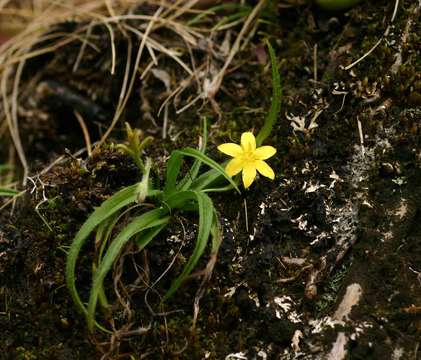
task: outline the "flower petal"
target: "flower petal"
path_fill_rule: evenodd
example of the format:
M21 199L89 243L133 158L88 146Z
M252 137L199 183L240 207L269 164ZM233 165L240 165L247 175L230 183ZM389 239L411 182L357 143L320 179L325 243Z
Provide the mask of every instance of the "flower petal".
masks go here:
M244 152L245 151L255 151L256 147L256 141L254 136L252 132L244 132L241 137L241 146Z
M233 143L225 143L218 146L218 150L223 153L230 156L235 157L242 156L240 155L244 152L243 151L240 145Z
M254 151L254 156L256 160L265 160L271 157L276 153L276 149L274 147L270 146L261 146Z
M244 188L248 188L253 182L256 176L256 168L254 165L254 163L247 163L245 164L244 164L242 176L243 180Z
M243 160L241 159L235 158L231 160L230 160L226 166L225 169L226 174L231 177L239 173L243 168Z
M273 180L275 178L275 174L272 168L264 161L260 160L256 160L255 163L256 168L257 170L260 174Z

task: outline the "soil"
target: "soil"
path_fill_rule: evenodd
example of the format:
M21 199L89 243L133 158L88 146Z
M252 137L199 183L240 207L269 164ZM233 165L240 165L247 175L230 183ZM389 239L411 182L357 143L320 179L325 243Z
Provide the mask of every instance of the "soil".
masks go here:
M221 162L226 159L215 149L219 143L238 140L242 132L261 127L271 100L271 74L267 61L261 62L263 37L268 39L276 50L282 82L282 110L274 130L266 143L277 147L277 156L268 160L278 176L272 182L262 177L246 192L212 196L223 226L224 237L213 274L201 302L196 328L192 330L193 300L200 285L199 277L192 277L162 308L157 294L163 294L191 252L197 228L197 218L178 212L169 228L141 254L129 245L114 271L114 279L121 269L119 289L129 289L126 297L130 310L130 322L119 298L111 294L114 314L98 314L100 320L121 330L113 335L88 332L84 317L76 311L64 282L66 251L78 229L97 205L114 192L141 179L133 161L116 149L115 144L124 140L123 126L116 128L113 138L90 157L65 155L67 159L28 183L28 192L16 202L13 212L3 210L0 215L0 358L10 359L94 359L99 358L156 359L420 359L421 326L421 56L421 5L416 1L403 0L391 24L394 2L382 1L364 2L346 12L325 12L309 5L279 6L238 57L238 66L228 73L215 100L220 108L220 119L211 105L198 103L170 120L169 137L161 139L161 123L155 124L145 115L144 98L150 99L150 107L155 110L163 100L164 85L156 79L144 84L137 80L123 119L157 139L145 152L154 160L153 175L162 182L167 155L174 149L198 143L201 115L211 119L208 155ZM54 54L30 60L22 78L28 82L35 71L38 78L26 100L22 100L21 133L34 175L58 156L75 152L85 145L78 126L72 110L82 113L93 138L98 138L106 128L116 106L125 60L118 61L114 77L107 72L102 52L88 51L78 71L71 71L78 52L76 45L67 45ZM144 291L136 291L136 264L148 264L150 279L158 279L181 245L185 244L173 267L145 302ZM94 250L92 243L85 249L78 265L78 285L84 300L89 292L91 263ZM108 52L107 31L97 28L97 38L104 37L103 51ZM73 31L79 24L68 23L50 31ZM127 51L126 39L117 37L115 42L122 53ZM145 327L143 334L128 336L127 331ZM370 54L370 50L390 25L385 37ZM106 291L112 294L115 286L110 276ZM367 53L366 57L352 67L346 67ZM206 267L207 258L203 258L198 268Z

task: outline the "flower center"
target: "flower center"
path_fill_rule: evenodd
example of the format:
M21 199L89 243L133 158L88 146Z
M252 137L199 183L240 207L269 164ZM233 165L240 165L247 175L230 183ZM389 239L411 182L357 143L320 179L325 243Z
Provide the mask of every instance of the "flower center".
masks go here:
M244 153L243 151L242 157L243 161L248 162L253 162L255 159L254 155L254 151L245 151Z

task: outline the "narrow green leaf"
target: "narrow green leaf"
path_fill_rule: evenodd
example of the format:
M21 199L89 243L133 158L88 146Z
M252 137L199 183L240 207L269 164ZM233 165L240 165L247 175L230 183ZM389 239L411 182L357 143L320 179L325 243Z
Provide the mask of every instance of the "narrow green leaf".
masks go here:
M191 272L204 252L205 249L208 242L214 217L214 208L211 199L204 193L192 191L185 191L186 195L190 196L192 200L196 200L198 204L199 216L199 228L195 246L192 254L184 268L180 276L177 277L173 282L170 288L164 296L161 302L165 302L174 294L185 279Z
M191 190L199 191L203 191L207 193L216 192L223 192L235 189L231 184L223 186L221 181L225 178L221 176L220 172L213 169L211 169L198 177L191 185ZM234 176L233 181L237 184L238 182ZM221 165L223 166L228 162L226 162ZM210 186L214 186L211 189Z
M88 237L96 227L110 216L129 204L136 201L138 184L134 184L121 190L102 203L102 205L94 211L82 226L76 235L69 249L67 258L65 274L67 286L74 301L79 311L80 311L86 315L87 311L79 296L76 286L75 272L76 264L80 250Z
M191 184L196 178L199 172L202 162L200 159L196 159L193 164L191 168L185 176L179 183L176 188L181 191L188 190ZM199 150L202 154L205 154L207 146L208 135L207 128L207 123L206 118L204 118L203 123L203 127L202 144Z
M210 188L206 188L202 190L203 192L208 193L222 192L229 191L234 189L232 185L230 184L222 187Z
M218 171L214 169L211 169L206 172L202 174L198 177L196 179L191 185L191 189L194 190L199 191L204 189L218 180L223 179L223 178L219 171Z
M20 192L16 190L7 188L0 188L0 196L14 196L19 194Z
M190 148L186 148L178 151L183 155L188 156L201 160L202 162L218 172L221 175L231 184L238 193L240 193L240 191L237 185L232 179L232 178L227 175L224 169L220 165L210 158L195 149Z
M116 219L119 218L114 214L106 219L98 225L95 236L95 247L97 250L99 246L98 256L97 260L93 262L92 271L94 275L97 265L102 257L102 252L107 242L113 227L113 222L115 226ZM109 304L107 299L105 295L104 289L101 289L99 296L100 303L103 308L108 308Z
M180 172L181 167L183 160L183 155L178 151L176 150L171 153L171 155L168 161L167 160L166 179L164 189L164 195L168 195L176 191L177 178Z
M98 226L98 232L101 231L101 238L96 239L96 242L100 240L100 246L98 254L98 263L100 262L103 256L103 253L110 238L113 230L123 214L125 214L125 211L121 213L116 213L112 215L111 215ZM129 209L133 208L134 207L129 207Z
M10 165L4 164L0 164L0 172L7 170L10 170L12 167Z
M169 217L166 216L167 210L162 208L151 210L144 214L137 217L120 232L110 245L95 273L87 310L87 317L88 329L92 332L95 322L95 312L99 294L103 287L103 283L105 278L121 251L124 245L135 235L145 230L165 224L169 221Z
M233 22L239 19L247 17L250 13L253 7L249 7L245 9L247 10L241 10L237 12L230 15L224 17L214 26L213 27L211 31L217 31L224 25L230 22Z
M277 62L275 53L270 43L267 41L268 48L271 62L272 74L272 98L270 110L266 118L263 126L259 132L256 138L256 145L260 146L263 142L270 134L277 119L281 106L281 93L280 76Z
M217 213L215 209L214 208L214 212L212 225L211 229L212 243L212 247L211 251L212 253L218 251L219 248L222 242L223 237L222 236L222 231L220 222L219 222Z
M139 238L135 241L138 247L140 251L142 249L152 240L167 226L169 219L168 217L168 221L164 223L149 230L144 231L144 233L140 234Z
M204 17L212 15L214 15L218 12L222 11L226 12L232 10L241 10L247 8L251 8L250 6L237 3L233 2L228 2L230 3L224 3L220 5L217 5L206 10L200 11L200 13L188 22L188 25L192 25L198 22Z
M186 202L196 201L196 196L191 192L193 191L180 191L182 192L177 192L170 195L164 198L164 201L168 209L184 208Z
M99 295L98 295L100 306L105 309L108 309L109 307L110 306L103 287L102 285L101 288L99 290ZM97 267L98 266L94 263L92 267L92 274L95 274Z

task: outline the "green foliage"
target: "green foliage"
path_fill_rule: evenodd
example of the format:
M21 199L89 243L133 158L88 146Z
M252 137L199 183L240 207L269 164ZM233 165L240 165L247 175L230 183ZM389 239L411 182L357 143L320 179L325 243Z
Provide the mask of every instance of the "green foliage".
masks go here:
M225 13L232 12L232 14L224 17L214 26L214 30L217 29L224 24L237 19L241 17L246 16L251 12L252 8L251 6L238 3L234 2L225 2L225 3L212 7L204 11L202 11L191 20L188 23L189 26L196 25L204 21L209 16L214 15L219 13L223 14Z
M164 302L171 298L194 269L205 252L211 239L211 254L216 254L222 241L221 230L216 210L208 193L233 190L240 191L235 181L228 176L220 165L206 155L207 129L205 122L201 149L187 148L173 151L167 163L165 183L162 189L154 189L150 180L151 160L147 159L145 164L140 157L143 149L150 140L139 141L141 133L126 124L128 144L117 146L131 156L143 174L142 180L119 191L101 204L88 218L77 233L68 251L65 274L67 287L78 310L86 316L89 330L92 331L96 327L103 331L110 332L96 321L95 316L98 303L105 308L109 308L104 288L104 282L113 265L118 258L124 246L131 240L135 241L139 250L144 250L170 222L176 211L197 213L199 222L198 232L192 253L179 276L174 279L161 301ZM92 265L92 285L87 306L80 296L76 284L76 267L82 248L94 232L96 233L95 240L96 256ZM269 135L279 112L280 92L279 75L273 50L268 44L271 58L274 86L271 110L259 135L261 142ZM119 231L115 231L117 225L123 216L127 216L135 208L145 209L141 214L135 217ZM190 169L183 177L180 171L185 157L195 159ZM151 209L142 205L146 199L155 206ZM205 165L211 169L200 174L201 165Z
M256 138L256 145L261 146L264 141L270 135L277 120L281 106L281 87L279 71L275 53L273 48L269 42L266 42L269 52L271 62L272 76L272 93L271 106L264 123ZM202 190L206 192L215 192L226 191L233 188L231 184L225 187L217 186L212 188L212 184L219 184L221 180L221 175L213 169L212 169L197 178L192 184L192 188L196 190Z
M164 224L167 224L169 220L169 216L165 216L165 209L159 208L147 212L144 214L135 218L131 223L126 226L111 243L94 274L92 289L90 295L87 313L88 328L92 330L95 323L94 317L98 298L101 291L103 291L103 283L105 278L121 251L124 245L133 237L137 234ZM148 241L144 241L143 246L144 248L153 238L148 237Z
M143 150L153 139L150 135L142 140L143 134L141 130L137 129L132 129L129 123L125 123L126 128L126 132L127 140L128 144L118 144L116 147L124 151L127 155L131 156L133 160L141 171L143 174L146 170L141 157Z
M4 188L0 188L0 196L15 196L19 194L19 191L13 190L14 189Z
M181 274L173 281L171 286L164 296L163 301L168 300L172 296L195 267L205 251L211 237L212 239L212 252L218 251L221 239L217 215L212 201L205 192L206 188L193 189L201 164L207 165L230 184L230 189L239 190L235 182L226 174L221 166L204 154L206 146L206 140L207 134L205 125L204 144L200 150L189 148L173 151L167 163L167 174L163 191L147 188L146 196L139 196L139 192L145 192L144 185L148 183L149 169L148 160L145 167L142 181L121 190L112 196L93 212L76 235L68 251L66 267L66 281L72 297L78 309L86 316L89 328L92 332L95 325L102 330L107 331L104 327L95 322L95 313L98 302L103 306L108 306L104 290L104 281L109 271L121 252L124 245L129 241L136 238L136 242L140 250L144 249L165 227L176 210L197 212L199 219L199 227L194 249ZM96 241L99 248L97 260L93 267L93 282L87 307L81 299L76 286L76 266L82 247L96 228ZM121 216L124 209L131 205L141 203L146 197L155 203L155 208L146 212L135 218L127 225L111 240L111 234ZM180 174L181 166L185 157L190 157L196 159L190 170L180 181L176 181Z
M2 177L2 173L7 171L12 169L11 168L9 165L4 164L0 164L0 196L6 196L10 197L17 196L21 193L19 191L12 189L11 190L8 186L8 182L3 180Z
M272 97L271 106L268 115L267 115L263 126L256 137L256 145L259 147L270 134L272 132L273 126L276 122L280 110L281 104L281 93L280 76L276 59L275 53L272 47L268 41L267 44L271 61L272 75Z
M213 25L211 31L216 31L220 30L225 26L241 19L247 18L253 10L253 6L246 3L238 2L232 2L224 1L224 2L208 9L202 11L188 22L189 26L195 26L202 25L206 23L210 23ZM277 1L270 0L272 1L266 1L265 7L261 13L259 19L260 22L270 22L276 20Z
M167 199L169 207L178 207L187 210L183 205L192 200L193 201L197 202L199 217L199 227L198 234L194 250L185 267L181 275L174 281L162 300L164 302L172 296L184 280L191 272L204 252L211 232L211 228L214 222L217 223L218 221L215 215L215 210L211 199L204 192L191 191L182 191L174 194Z
M87 239L97 226L106 221L112 216L125 207L135 202L137 198L137 194L138 184L134 184L119 191L104 202L100 207L95 210L83 225L76 235L70 247L67 255L66 270L66 283L72 297L78 309L87 315L87 310L80 298L76 288L76 282L75 278L76 264L81 249Z

